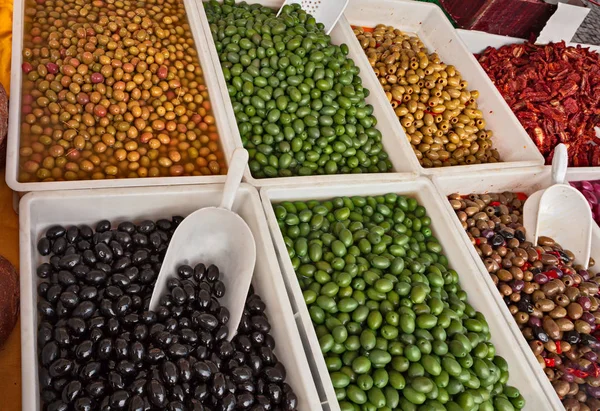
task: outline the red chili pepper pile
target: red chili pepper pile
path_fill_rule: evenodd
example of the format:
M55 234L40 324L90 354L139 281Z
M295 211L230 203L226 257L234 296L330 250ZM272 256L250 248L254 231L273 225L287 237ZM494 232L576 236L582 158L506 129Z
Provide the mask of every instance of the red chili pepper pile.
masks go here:
M530 43L509 45L498 49L489 47L477 57L480 63L510 106L545 158L547 163L551 163L555 145L563 142L568 147L569 165L577 167L592 166L600 166L600 139L596 137L594 127L600 126L600 55L586 48L576 47L567 47L564 42L536 45Z

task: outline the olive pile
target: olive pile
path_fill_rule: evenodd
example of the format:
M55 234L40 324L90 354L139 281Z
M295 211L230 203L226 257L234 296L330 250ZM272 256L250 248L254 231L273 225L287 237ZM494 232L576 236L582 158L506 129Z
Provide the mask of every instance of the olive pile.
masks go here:
M376 126L373 108L364 101L369 92L362 86L358 68L346 57L348 50L346 45L334 46L319 24L297 4L286 6L278 18L275 11L257 4L249 5L244 2L237 4L232 0L225 0L222 4L213 0L204 4L232 102L243 144L250 154L250 169L256 178L322 174L390 172L392 166L382 145L382 136Z
M466 294L459 285L459 274L449 267L439 242L432 234L430 218L414 198L389 194L375 197L336 198L330 201L286 202L273 206L307 305L342 411L379 409L411 411L462 410L512 410L524 408L525 401L517 389L507 386L508 366L504 359L496 355L486 319L468 303Z
M406 132L416 155L422 166L426 168L469 164L492 163L500 160L497 150L492 147L492 132L486 129L486 123L476 101L479 95L478 91L469 91L467 82L453 66L444 64L436 53L430 54L420 39L389 26L379 25L372 32L358 26L354 31L372 66L402 126Z
M532 350L568 411L600 411L600 367L597 360L600 349L599 333L600 315L599 277L594 273L574 263L574 255L547 237L540 237L537 246L526 240L522 217L525 196L513 193L491 194L462 196L456 194L449 196L450 202L482 259Z
M182 0L99 0L83 2L68 0L26 1L25 13L22 112L19 181L23 182L226 174L226 169L207 89Z
M115 231L107 220L99 222L95 231L88 226L70 227L52 226L38 244L41 255L51 255L50 261L39 266L37 274L42 280L38 287L38 310L40 314L38 333L40 395L45 411L127 410L132 411L163 410L174 411L195 410L296 410L298 401L290 386L285 383L286 370L274 353L275 342L271 335L264 303L251 289L238 332L232 342L227 341L229 313L218 301L226 292L217 267L198 264L193 268L186 265L178 267L178 277L168 280L168 292L162 297L156 313L148 310L152 290L171 236L182 219L176 216L173 220L145 221L138 225L128 222L121 223Z

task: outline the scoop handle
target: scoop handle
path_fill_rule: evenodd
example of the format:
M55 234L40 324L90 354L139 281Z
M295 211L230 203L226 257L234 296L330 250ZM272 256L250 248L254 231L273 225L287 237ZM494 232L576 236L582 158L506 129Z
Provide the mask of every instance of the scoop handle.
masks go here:
M568 156L567 147L561 143L555 147L554 152L552 163L552 184L564 184L566 180L566 175L568 164Z
M248 162L249 156L248 151L242 148L238 148L234 150L231 160L223 192L222 202L221 202L220 207L229 210L232 208L235 198L237 192L241 182L245 168Z

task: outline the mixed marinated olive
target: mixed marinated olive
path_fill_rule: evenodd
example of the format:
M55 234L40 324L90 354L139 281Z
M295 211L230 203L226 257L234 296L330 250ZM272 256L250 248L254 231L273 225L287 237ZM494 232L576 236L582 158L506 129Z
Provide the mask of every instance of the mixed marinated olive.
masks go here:
M192 176L226 174L226 169L209 96L185 11L183 0L96 0L87 2L68 0L28 1L25 7L25 28L24 32L20 162L19 181L26 182L173 176Z
M127 410L132 411L163 410L176 411L195 410L297 410L298 399L286 381L286 370L274 352L275 342L270 334L271 326L267 317L265 303L251 290L245 305L245 310L237 333L231 342L227 341L229 312L218 300L227 292L215 265L179 266L176 277L168 280L168 292L161 297L159 308L155 312L148 310L152 290L172 234L183 218L175 217L171 220L144 221L138 225L125 221L113 229L108 221L100 221L94 230L89 226L51 226L37 244L39 252L50 259L37 268L39 323L37 333L40 395L43 411Z
M424 208L413 198L391 194L370 197L342 197L328 201L284 202L273 206L290 257L303 293L340 406L343 411L362 410L456 410L501 411L523 409L526 401L516 388L507 385L509 375L507 362L496 354L486 319L469 304L466 292L459 286L459 274L450 267L439 242L432 234L431 221Z
M560 398L567 411L600 411L600 367L597 362L600 349L598 325L600 321L600 302L599 289L600 277L595 273L575 263L573 254L548 237L539 237L537 246L526 240L522 217L525 195L507 192L489 194L462 196L456 194L449 196L450 202L514 318Z
M256 178L351 173L374 173L391 171L392 166L382 144L382 135L377 128L372 106L364 101L370 92L362 86L358 68L348 57L348 45L331 45L331 38L324 33L322 24L318 23L297 4L286 6L277 18L275 10L256 4L226 0L222 3L213 0L204 3L243 143L250 153L250 169Z
M426 168L470 164L491 163L500 161L500 157L491 140L492 132L486 128L486 123L482 113L477 107L478 90L468 90L468 83L454 66L445 64L436 53L430 53L419 38L386 25L377 25L374 30L356 27L354 31L372 66L395 112L413 147L414 152L422 166Z

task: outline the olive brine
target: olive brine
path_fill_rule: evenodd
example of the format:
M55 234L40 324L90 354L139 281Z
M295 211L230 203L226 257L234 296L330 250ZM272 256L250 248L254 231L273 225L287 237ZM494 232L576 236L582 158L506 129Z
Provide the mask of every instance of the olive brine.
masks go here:
M227 341L229 312L218 300L227 292L215 265L179 266L176 277L168 280L167 293L161 297L159 308L154 312L148 310L151 294L171 237L182 218L175 216L172 220L144 221L138 225L125 221L112 230L109 221L100 221L94 230L87 225L49 228L38 244L38 251L51 259L37 268L39 322L37 334L40 394L43 411L127 410L132 411L165 410L171 411L296 410L298 399L286 381L286 370L277 357L264 302L251 289L237 334L231 342Z
M249 151L251 172L256 178L347 173L374 173L391 171L392 166L382 144L382 135L377 128L372 106L364 101L370 92L362 86L358 68L347 56L348 46L331 44L331 38L324 33L322 24L318 23L297 4L286 6L278 18L274 10L257 4L236 3L231 0L226 0L222 3L215 1L204 2L204 6L218 53L244 147Z
M274 205L274 211L307 305L334 388L342 411L365 410L451 410L504 411L524 408L525 401L517 389L506 385L509 376L507 362L497 355L485 318L468 303L466 294L459 284L459 274L449 266L441 245L432 233L430 220L425 209L413 198L391 194L370 197L343 197L327 201L285 202Z

